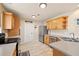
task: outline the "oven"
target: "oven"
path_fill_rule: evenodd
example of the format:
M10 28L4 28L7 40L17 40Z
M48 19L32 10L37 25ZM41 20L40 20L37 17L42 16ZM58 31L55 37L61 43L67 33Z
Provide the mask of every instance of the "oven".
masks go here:
M5 34L4 33L0 33L0 44L6 43L5 42Z

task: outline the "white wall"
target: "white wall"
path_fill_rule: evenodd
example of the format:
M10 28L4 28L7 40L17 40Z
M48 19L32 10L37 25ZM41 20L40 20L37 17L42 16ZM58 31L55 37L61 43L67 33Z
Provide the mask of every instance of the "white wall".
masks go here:
M21 27L20 27L20 38L21 38L21 42L23 43L24 42L28 41L25 39L25 36L27 36L26 33L28 33L28 31L25 31L25 20L24 19L21 19ZM38 35L39 35L38 29L39 29L39 25L37 25L37 28L36 29L34 28L34 30L35 31L34 34L33 33L34 37L33 38L34 38L34 40L38 40L39 37ZM33 29L31 28L28 30L33 31ZM34 23L32 25L35 25L36 23ZM38 24L38 23L37 23ZM28 39L28 38L27 39Z
M73 14L69 16L68 21L69 19L68 26L68 30L71 32L75 33L75 36L79 38L79 25L77 25L77 19L79 19L79 9L77 9L77 11L76 9L74 13L73 11Z
M26 22L25 23L25 28L24 33L25 31L24 35L25 33L25 40L23 41L27 42L32 41L36 39L35 32L36 34L35 30L34 26L35 27L34 23Z
M68 15L69 16L68 19L68 26L66 30L50 30L48 31L49 35L53 36L53 35L57 36L70 37L71 37L70 33L75 33L75 37L77 38L78 37L79 39L79 26L77 24L77 20L75 19L79 18L79 10L75 10L77 11L74 11L63 15ZM61 14L60 16L62 16Z

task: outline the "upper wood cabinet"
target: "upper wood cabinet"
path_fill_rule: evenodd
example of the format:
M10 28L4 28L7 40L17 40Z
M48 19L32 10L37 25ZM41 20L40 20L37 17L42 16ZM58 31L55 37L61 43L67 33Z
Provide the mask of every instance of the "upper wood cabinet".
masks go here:
M14 22L13 13L9 12L4 12L3 15L3 29L12 29L14 26Z
M14 25L13 29L9 30L8 31L8 35L9 37L14 36L20 35L20 20L18 16L16 15L13 16L14 20Z
M2 14L5 10L3 5L4 4L0 3L0 26L2 29Z
M52 30L61 30L66 29L67 25L67 20L68 16L64 16L57 18L53 19L49 19L46 21L47 29Z
M2 18L3 22L2 20L3 27L2 25L3 29L3 31L8 34L5 35L8 37L16 36L20 35L20 21L19 16L14 14L10 12L4 12L3 15L3 20Z

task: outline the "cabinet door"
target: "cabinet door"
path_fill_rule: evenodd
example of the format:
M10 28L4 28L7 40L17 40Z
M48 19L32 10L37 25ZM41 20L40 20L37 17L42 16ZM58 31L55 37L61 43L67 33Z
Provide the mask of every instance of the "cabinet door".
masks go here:
M50 31L51 27L51 23L49 21L47 24L47 29L49 29Z
M53 21L49 22L47 24L47 29L52 30L56 29L56 27Z
M59 30L66 29L66 25L67 23L66 22L67 20L63 18L59 18L61 19L58 19L58 23L57 28Z
M8 12L5 12L3 15L3 29L12 29L14 24L12 23L14 23L13 19L14 21L13 16L13 14Z
M13 14L14 21L14 25L12 29L10 30L8 30L8 36L10 37L11 36L15 36L20 35L20 20L18 16L14 15Z
M55 25L53 24L51 24L51 29L54 30L55 30Z
M58 49L53 48L53 56L65 56L65 55L62 51L56 50Z
M49 43L49 37L50 36L46 35L44 37L44 43L48 45Z

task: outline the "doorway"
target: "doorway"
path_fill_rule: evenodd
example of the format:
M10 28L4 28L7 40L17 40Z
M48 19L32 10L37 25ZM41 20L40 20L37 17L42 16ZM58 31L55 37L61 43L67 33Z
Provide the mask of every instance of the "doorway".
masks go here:
M34 34L35 30L34 29L34 25L33 24L29 22L25 22L25 32L24 30L25 34L25 40L23 41L27 42L32 41L34 38Z

